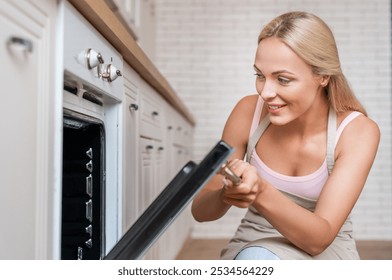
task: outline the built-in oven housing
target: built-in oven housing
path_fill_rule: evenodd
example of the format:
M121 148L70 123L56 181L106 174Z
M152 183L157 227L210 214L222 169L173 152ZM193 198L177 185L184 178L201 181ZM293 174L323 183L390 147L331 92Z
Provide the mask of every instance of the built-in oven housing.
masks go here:
M118 239L121 229L120 200L119 196L121 183L120 152L121 142L120 131L121 121L123 86L122 74L123 62L121 55L100 35L68 1L62 1L60 5L61 9L63 37L63 88L62 169L61 246L60 259L101 259L114 245Z

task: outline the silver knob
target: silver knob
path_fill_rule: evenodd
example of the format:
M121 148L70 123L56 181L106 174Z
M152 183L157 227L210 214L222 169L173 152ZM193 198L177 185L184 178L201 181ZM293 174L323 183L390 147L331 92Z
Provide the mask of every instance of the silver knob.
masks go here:
M136 104L132 103L131 105L130 103L129 109L132 111L137 111L139 108L140 107Z
M104 67L102 75L102 78L109 82L115 81L114 80L122 75L121 71L116 68L116 67L111 64L109 64Z
M146 148L146 150L150 150L154 149L154 146L150 145L147 145Z
M9 38L7 44L11 46L12 45L20 47L22 50L31 53L33 50L33 44L31 40L23 38L13 36Z
M89 69L92 69L104 63L103 57L102 57L101 53L98 52L90 48L88 49L83 51L78 54L77 59L78 62L83 65Z

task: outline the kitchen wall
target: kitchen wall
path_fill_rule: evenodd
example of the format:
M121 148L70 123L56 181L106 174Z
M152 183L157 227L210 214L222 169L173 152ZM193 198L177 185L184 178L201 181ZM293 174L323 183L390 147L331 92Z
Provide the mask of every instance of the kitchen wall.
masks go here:
M335 35L339 50L343 70L357 95L367 108L370 117L378 123L383 133L377 157L365 188L352 214L357 239L392 239L391 126L391 0L335 0L327 1L301 0L297 1L273 0L155 0L156 39L155 63L197 119L194 140L194 158L200 160L220 137L225 122L232 108L241 97L255 92L253 71L252 67L258 34L262 26L277 15L290 10L303 10L316 13L329 24ZM200 224L195 223L192 235L196 238L226 238L232 235L243 214L242 210L235 209L219 221Z

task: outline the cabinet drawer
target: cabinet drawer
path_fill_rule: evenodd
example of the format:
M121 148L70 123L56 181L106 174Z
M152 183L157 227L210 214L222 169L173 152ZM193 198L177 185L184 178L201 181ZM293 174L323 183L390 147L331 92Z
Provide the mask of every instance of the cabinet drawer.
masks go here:
M155 139L161 139L163 134L163 128L162 128L164 113L162 109L162 104L160 104L159 100L155 100L149 96L144 93L141 97L141 104L140 108L141 112L140 135L145 137L149 137Z

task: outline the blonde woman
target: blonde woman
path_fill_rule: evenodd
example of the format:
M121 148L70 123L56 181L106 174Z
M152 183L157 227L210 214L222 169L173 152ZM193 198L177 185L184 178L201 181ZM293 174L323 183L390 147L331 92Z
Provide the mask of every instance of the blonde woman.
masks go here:
M192 205L192 212L195 219L201 222L219 219L232 207L249 208L236 233L222 253L222 259L359 259L352 233L352 224L349 216L364 186L378 148L380 133L377 124L368 118L365 110L355 97L341 69L336 45L332 32L322 20L313 14L302 12L290 12L276 18L266 25L259 36L254 63L257 95L247 96L240 100L231 113L224 128L222 139L237 149L229 162L230 167L242 180L238 186L220 175L216 175L196 197Z

